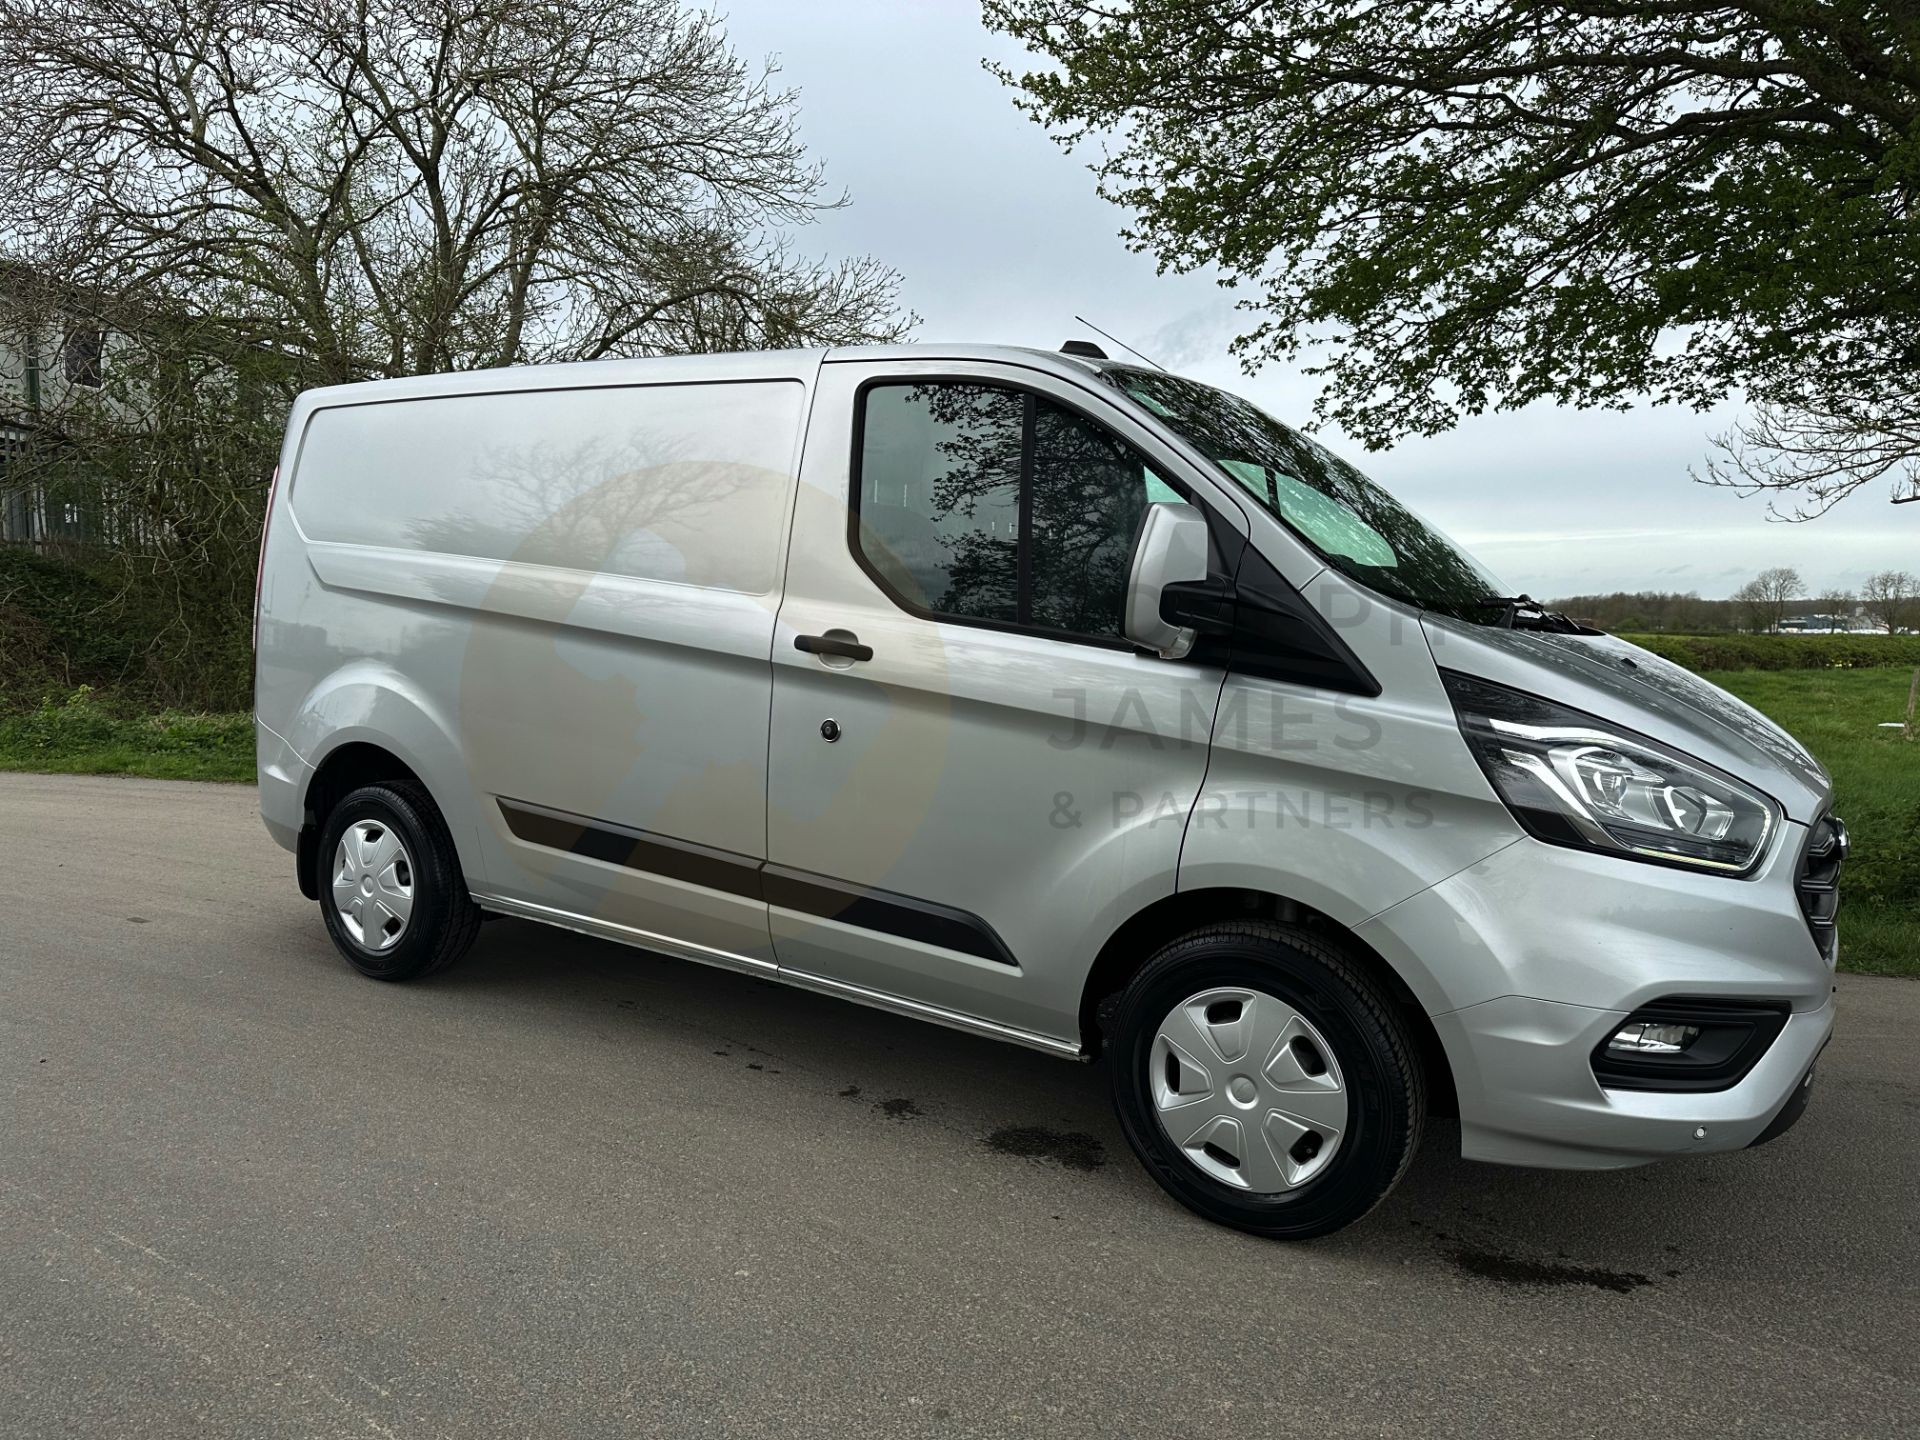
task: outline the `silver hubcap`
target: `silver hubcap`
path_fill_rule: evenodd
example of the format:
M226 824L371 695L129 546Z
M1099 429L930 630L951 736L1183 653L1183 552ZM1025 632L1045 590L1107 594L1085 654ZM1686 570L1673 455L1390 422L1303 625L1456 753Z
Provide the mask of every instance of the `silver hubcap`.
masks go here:
M414 876L410 858L397 833L379 821L365 820L353 823L341 836L333 865L332 900L346 932L360 947L375 953L393 948L406 932L414 900Z
M1255 1193L1282 1192L1306 1183L1328 1166L1348 1125L1348 1097L1332 1049L1313 1025L1286 1003L1260 990L1228 987L1199 992L1177 1005L1157 1029L1149 1058L1149 1080L1159 1122L1168 1139L1196 1168L1217 1181Z

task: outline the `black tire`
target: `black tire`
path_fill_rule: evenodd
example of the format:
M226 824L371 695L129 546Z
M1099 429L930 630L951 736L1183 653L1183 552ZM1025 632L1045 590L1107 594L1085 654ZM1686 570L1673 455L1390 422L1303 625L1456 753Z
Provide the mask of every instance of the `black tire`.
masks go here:
M471 947L480 926L481 912L471 899L449 831L438 809L423 789L410 783L393 781L360 787L344 797L328 815L322 828L319 852L320 909L329 935L344 957L363 975L385 981L406 981L429 975L448 967ZM403 932L389 948L376 952L362 945L349 931L333 900L334 868L342 834L360 820L391 828L407 851L414 904Z
M1365 971L1325 937L1293 927L1253 920L1209 925L1163 947L1138 972L1109 1012L1107 1031L1111 1086L1122 1130L1142 1163L1167 1192L1203 1218L1265 1237L1295 1241L1325 1235L1363 1218L1390 1192L1407 1170L1418 1144L1426 1110L1425 1079L1417 1049L1391 1001ZM1322 1169L1288 1190L1262 1194L1217 1180L1184 1154L1160 1123L1149 1067L1158 1028L1185 1000L1215 987L1245 987L1274 995L1318 1031L1333 1051L1348 1107L1346 1126Z

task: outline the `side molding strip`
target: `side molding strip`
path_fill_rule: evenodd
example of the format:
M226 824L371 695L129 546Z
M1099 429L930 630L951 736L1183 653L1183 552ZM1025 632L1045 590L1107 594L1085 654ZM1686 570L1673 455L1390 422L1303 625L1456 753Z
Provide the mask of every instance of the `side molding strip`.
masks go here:
M989 923L968 911L884 890L862 887L809 872L766 862L761 869L764 897L769 905L948 949L1018 969L1018 962Z
M777 977L782 983L940 1025L1020 1045L1054 1055L1084 1060L1091 1058L1080 1044L1035 1032L982 1019L951 1010L807 972L783 969Z
M737 853L496 796L505 823L515 837L529 843L759 901L781 908L961 953L1016 969L1019 963L995 930L981 917L955 907L744 856Z
M756 900L763 898L758 872L761 862L731 852L501 798L497 801L509 828L517 838L546 847Z

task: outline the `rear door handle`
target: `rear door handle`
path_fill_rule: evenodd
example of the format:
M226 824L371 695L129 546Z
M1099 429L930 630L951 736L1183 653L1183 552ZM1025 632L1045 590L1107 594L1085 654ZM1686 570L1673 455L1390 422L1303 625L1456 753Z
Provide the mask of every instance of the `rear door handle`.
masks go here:
M837 657L857 661L867 661L873 658L874 652L871 646L859 643L856 638L845 632L837 632L824 635L797 634L794 641L795 650L820 655Z

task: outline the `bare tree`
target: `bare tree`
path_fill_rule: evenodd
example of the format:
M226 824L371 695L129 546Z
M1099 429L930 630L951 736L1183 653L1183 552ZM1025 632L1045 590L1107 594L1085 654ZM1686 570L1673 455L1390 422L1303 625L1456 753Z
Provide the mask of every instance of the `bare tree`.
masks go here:
M732 55L716 19L661 0L0 0L0 109L13 129L0 184L0 235L31 262L100 293L222 318L236 340L301 356L302 380L328 382L528 361L897 337L912 322L895 311L897 276L868 258L830 265L799 259L780 234L836 203L797 137L794 97Z
M1920 591L1920 584L1910 572L1889 570L1870 576L1862 587L1861 598L1868 613L1892 634L1898 633L1902 626L1910 623L1910 615Z
M1768 494L1773 518L1811 520L1855 492L1882 479L1891 480L1894 503L1920 500L1920 390L1908 375L1847 374L1829 358L1822 364L1783 363L1780 372L1752 392L1753 408L1733 429L1714 437L1720 455L1695 476L1705 483L1733 489L1744 495ZM1890 353L1911 343L1903 337L1877 347ZM1873 365L1889 363L1876 353Z
M1791 601L1806 595L1805 587L1796 570L1790 567L1773 567L1766 570L1735 593L1734 600L1743 606L1748 614L1750 628L1761 631L1777 631Z
M1843 588L1831 587L1814 598L1817 612L1844 623L1852 614L1856 605L1856 599L1852 592Z
M288 398L308 385L527 362L899 338L914 321L897 310L897 275L869 258L832 263L802 257L789 235L845 198L831 193L799 140L794 96L731 53L717 19L667 0L0 0L0 111L11 130L0 160L1 287L51 343L75 317L112 340L86 394L28 417L31 440L7 464L6 485L107 520L89 528L105 545L77 561L115 576L117 612L142 631L145 688L179 703L242 707L249 679L248 612L261 511Z

